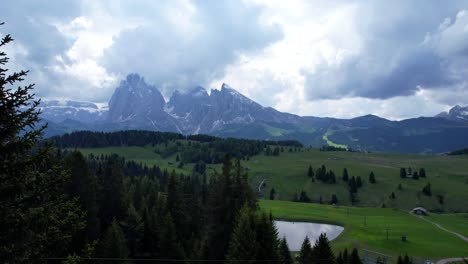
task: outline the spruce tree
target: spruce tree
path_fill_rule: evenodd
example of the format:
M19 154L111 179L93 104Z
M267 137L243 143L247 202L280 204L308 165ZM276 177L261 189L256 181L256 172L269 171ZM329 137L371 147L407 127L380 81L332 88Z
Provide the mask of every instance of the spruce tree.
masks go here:
M362 264L362 262L358 254L358 252L356 248L354 248L352 252L350 257L349 264Z
M163 259L175 259L179 260L181 259L185 259L185 253L178 237L172 216L168 212L162 221L163 229L161 230L160 245L161 249L159 253L159 257Z
M122 229L116 219L114 218L112 222L108 228L105 236L102 241L101 250L101 256L107 258L113 258L124 259L128 257L128 251L126 243L126 239Z
M357 176L356 179L356 187L358 188L362 187L362 180L360 176Z
M330 263L331 264L335 262L335 258L332 251L329 241L325 233L322 233L316 241L312 249L312 255L313 263L321 263L326 264Z
M314 175L313 169L311 165L309 165L308 170L308 177L311 177L311 179Z
M280 263L283 264L292 264L293 262L293 260L285 237L284 237L280 240L279 249L279 253Z
M66 254L71 242L71 238L76 231L84 227L82 220L83 215L75 201L66 199L62 186L67 182L68 175L56 161L52 159L52 149L48 146L38 146L38 142L42 137L46 125L40 126L40 111L38 107L41 100L34 100L34 83L22 87L18 85L27 75L28 71L10 72L5 68L9 59L4 51L0 49L0 200L0 258L3 263L43 263L46 256L62 256ZM14 40L8 33L0 41L0 48L4 49L7 44Z
M279 259L278 248L279 247L278 232L273 222L272 216L269 217L263 212L256 220L255 228L256 232L256 244L258 245L257 249L256 258L258 260L268 260L272 263L276 263Z
M339 254L337 258L336 259L336 264L345 264L345 263L342 256L342 252L339 252Z
M274 200L275 198L275 193L276 193L274 188L272 188L270 192L270 197L269 198L270 200Z
M299 253L298 260L299 264L307 264L311 263L312 259L312 249L310 241L308 237L306 236L303 242Z
M248 263L255 263L258 244L257 243L256 233L254 229L254 217L255 219L254 212L247 206L243 206L239 212L234 229L232 233L230 238L229 245L226 257L226 260L233 262L244 260Z
M348 263L349 259L349 256L347 248L345 248L343 252L343 261L344 263Z
M373 184L377 183L376 182L375 176L373 172L371 172L369 176L369 182Z
M100 237L100 232L98 215L97 192L97 178L89 170L89 166L84 156L78 151L71 151L65 159L65 165L69 170L70 174L70 178L65 187L66 192L72 197L77 197L81 208L86 214L85 221L86 219L86 228L79 235L75 237L75 240L81 240L81 247L87 242L91 242Z
M400 178L406 178L407 174L406 169L404 168L400 168Z
M421 168L419 172L419 177L425 178L426 177L426 173L424 168Z
M111 156L107 161L101 177L100 202L100 210L99 215L101 222L101 228L106 230L114 217L118 220L123 220L126 215L128 206L125 191L124 193L123 175L117 156Z
M344 167L343 171L342 178L343 181L347 182L349 178L348 172L346 167L345 169Z

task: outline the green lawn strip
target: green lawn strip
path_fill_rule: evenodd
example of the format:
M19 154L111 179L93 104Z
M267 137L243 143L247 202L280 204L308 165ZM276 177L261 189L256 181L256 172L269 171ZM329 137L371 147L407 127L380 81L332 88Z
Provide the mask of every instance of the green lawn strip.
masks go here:
M343 226L345 230L332 244L337 251L347 247L356 247L360 249L366 248L397 257L400 253L423 258L439 259L449 257L468 255L468 244L457 237L441 230L429 223L410 215L404 211L387 208L372 208L342 207L336 208L330 205L311 204L280 201L260 200L260 208L268 212L271 211L276 219L337 224ZM389 227L389 240L386 239L386 227ZM401 240L402 234L407 236L407 242Z
M428 216L426 216L427 219L436 223L451 231L457 232L458 233L466 237L468 237L468 213L460 213L456 214L431 214Z
M348 149L347 145L338 144L331 141L328 137L332 135L335 132L332 130L328 130L322 137L323 140L326 141L329 146L331 146L341 148Z

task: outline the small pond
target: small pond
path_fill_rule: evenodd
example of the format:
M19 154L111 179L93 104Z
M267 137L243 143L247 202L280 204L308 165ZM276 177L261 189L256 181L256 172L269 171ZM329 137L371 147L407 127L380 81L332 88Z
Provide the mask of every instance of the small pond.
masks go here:
M286 237L289 247L290 251L299 251L301 247L303 241L306 235L308 236L312 246L314 245L315 241L320 235L322 233L326 233L329 240L335 239L344 229L343 227L334 225L303 222L275 221L275 223L279 233L279 238Z

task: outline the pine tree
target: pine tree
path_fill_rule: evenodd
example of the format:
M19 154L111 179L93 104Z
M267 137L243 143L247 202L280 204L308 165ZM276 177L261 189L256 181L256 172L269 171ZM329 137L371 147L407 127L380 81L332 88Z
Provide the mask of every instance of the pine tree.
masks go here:
M138 254L145 257L154 258L158 257L161 250L161 228L159 223L163 221L162 217L158 217L155 210L148 211L146 205L143 209L142 218L142 236L139 245Z
M377 183L376 182L374 172L373 174L372 170L369 176L369 182L373 184Z
M101 249L101 256L108 258L118 258L123 259L128 257L128 250L126 244L126 239L122 229L116 219L114 218L112 222L107 230L106 234L102 242Z
M101 220L101 229L106 230L112 221L113 218L117 218L117 220L122 220L124 219L128 208L126 196L123 183L123 174L116 156L112 156L107 161L101 178L100 203L100 209L99 216Z
M79 209L79 205L73 200L66 200L62 186L67 182L68 175L52 157L52 149L48 146L37 146L46 127L39 124L40 118L39 101L34 100L34 94L31 93L34 88L33 84L22 87L17 85L27 76L28 71L13 72L8 75L5 66L9 60L5 52L0 51L0 181L0 259L5 263L42 263L45 256L61 256L66 254L71 242L72 235L78 230L84 227L82 220L83 215ZM3 48L14 39L7 33L0 41L0 48Z
M338 200L336 194L333 194L331 198L331 199L330 203L332 204L336 204L334 205L338 204Z
M344 168L343 171L342 180L346 182L348 181L349 177L348 172L346 168Z
M422 190L423 194L425 194L427 196L431 196L432 194L431 188L431 184L429 183L427 183L426 186L424 186Z
M330 263L331 264L335 262L335 258L332 251L329 241L325 233L322 233L316 241L313 248L312 249L312 253L313 263L321 263L326 264Z
M360 176L357 176L356 179L356 184L357 188L363 187L362 186L362 180Z
M349 264L362 264L362 262L358 254L358 252L356 248L354 248L352 252L350 257Z
M397 263L398 264L404 264L404 262L402 256L400 256L402 255L398 256Z
M343 262L347 264L349 261L349 256L347 248L345 248L343 252Z
M274 188L272 188L270 192L270 198L269 196L270 200L274 200L275 198L275 193L276 193Z
M257 217L255 226L256 236L256 244L258 245L256 255L256 260L269 260L273 263L279 262L278 246L279 248L278 231L273 222L273 216L268 217L265 213L261 213L260 217Z
M226 257L226 260L233 262L241 260L248 260L247 263L255 263L257 250L258 245L256 241L256 233L254 229L254 214L251 209L244 205L239 212L236 222L236 224L230 238L228 250Z
M339 254L337 258L336 259L336 264L345 264L345 263L342 256L342 252L339 252Z
M100 232L98 215L97 194L97 179L89 170L89 166L84 156L78 151L73 151L65 158L65 166L70 170L70 178L65 187L67 193L72 197L78 198L81 209L86 213L86 227L82 234L75 237L75 240L81 240L80 246L83 246L85 242L90 242L100 237Z
M400 178L406 178L407 174L406 169L404 168L400 168Z
M311 165L309 165L308 169L308 173L307 176L312 178L314 175L313 169Z
M163 221L163 227L165 227L161 230L160 245L161 249L159 255L160 258L165 259L185 259L185 254L182 246L179 239L178 239L176 230L172 216L168 212Z
M279 247L279 251L280 263L283 264L292 264L293 262L293 260L285 237L283 237L280 241Z
M311 263L312 259L312 249L309 238L306 236L303 242L299 253L298 260L299 264L307 264Z
M426 177L426 173L424 168L421 168L419 172L419 177L425 178Z

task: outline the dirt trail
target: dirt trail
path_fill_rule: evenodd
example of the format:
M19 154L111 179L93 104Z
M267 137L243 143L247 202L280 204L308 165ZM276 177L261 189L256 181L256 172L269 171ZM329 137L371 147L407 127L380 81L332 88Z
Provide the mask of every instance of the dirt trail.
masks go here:
M440 229L444 231L452 234L457 236L466 242L468 242L468 238L456 232L449 230L445 228L439 224L424 218L424 216L419 216L409 212L410 214L423 220L434 225ZM467 257L453 257L455 258L450 258L442 259L436 262L436 264L447 264L451 262L459 261L463 261L463 258L468 259Z
M446 258L448 259L443 259L436 262L436 264L446 264L457 261L463 261L463 258Z

